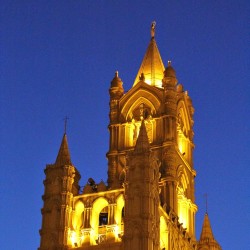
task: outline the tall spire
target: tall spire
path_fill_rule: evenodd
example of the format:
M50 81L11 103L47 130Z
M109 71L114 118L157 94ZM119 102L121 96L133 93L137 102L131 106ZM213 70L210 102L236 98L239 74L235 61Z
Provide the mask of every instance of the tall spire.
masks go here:
M145 124L144 119L143 119L141 123L141 125L138 137L136 143L135 147L134 152L139 153L148 152L150 148L150 146L147 133Z
M70 154L68 146L67 138L66 133L64 133L61 144L56 160L55 165L72 165L71 160Z
M209 219L208 214L207 212L205 215L203 224L202 229L201 236L200 234L199 246L205 246L214 247L210 249L217 250L221 250L221 248L217 241L215 239L213 235L212 230Z
M151 26L151 39L145 55L138 72L133 85L134 86L139 82L141 74L143 73L145 78L145 82L151 86L162 87L162 80L164 76L164 73L163 73L165 69L155 40L155 28L156 24L154 21Z

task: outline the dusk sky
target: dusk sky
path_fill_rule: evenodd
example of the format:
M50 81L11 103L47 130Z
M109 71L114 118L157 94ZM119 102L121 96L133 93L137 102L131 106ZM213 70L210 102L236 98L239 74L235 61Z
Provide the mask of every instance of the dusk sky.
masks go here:
M12 0L0 0L0 169L0 248L4 250L33 250L38 248L40 243L39 231L42 220L41 215L44 173L45 165L55 161L64 131L64 117L69 116L67 133L72 162L81 173L81 186L85 185L90 176L96 181L107 180L107 163L105 154L108 150L109 137L108 128L109 98L108 89L117 69L123 82L125 90L130 90L150 40L150 26L152 21L156 21L156 41L165 66L171 60L179 82L183 84L192 99L195 110L194 125L195 138L194 167L197 172L196 183L196 201L198 208L196 219L196 234L199 239L203 220L206 210L204 194L208 193L208 212L214 235L224 250L250 250L249 234L250 222L250 99L249 54L250 30L249 26L250 0L167 0L163 1L81 0Z

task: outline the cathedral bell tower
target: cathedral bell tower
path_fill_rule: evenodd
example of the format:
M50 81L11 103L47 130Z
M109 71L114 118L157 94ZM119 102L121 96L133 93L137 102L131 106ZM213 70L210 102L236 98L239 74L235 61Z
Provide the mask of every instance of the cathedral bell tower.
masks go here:
M194 180L196 173L193 167L193 116L194 110L191 99L181 84L178 84L175 70L169 61L165 68L155 40L155 22L151 27L151 38L146 52L134 82L133 86L128 92L124 93L123 84L117 73L111 83L110 92L110 121L109 125L110 137L110 143L109 150L107 154L108 162L108 184L110 189L122 187L124 183L126 173L126 156L135 146L139 133L142 119L144 121L151 149L155 156L159 161L161 165L159 171L161 176L159 180L160 198L160 204L169 212L174 213L182 224L187 230L194 240L195 236L195 215L197 208L195 204L194 189Z
M106 155L108 162L108 177L107 184L103 181L97 182L90 177L80 193L79 184L80 174L72 164L68 147L66 134L64 134L59 152L55 164L46 165L44 185L45 189L43 197L44 205L42 209L42 227L40 231L41 241L39 250L171 250L221 250L221 246L214 240L207 213L205 217L202 232L199 242L195 236L195 216L197 209L194 192L194 179L196 175L193 165L193 118L194 110L191 99L182 84L178 83L176 73L170 61L165 68L155 40L155 21L151 27L151 39L137 74L132 88L125 92L123 86L123 82L116 71L109 89L110 100L109 121L109 149Z

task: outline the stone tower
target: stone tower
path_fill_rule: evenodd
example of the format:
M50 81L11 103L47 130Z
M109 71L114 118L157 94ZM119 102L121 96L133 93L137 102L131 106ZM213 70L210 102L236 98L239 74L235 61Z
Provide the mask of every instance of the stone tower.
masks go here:
M69 250L73 249L80 250L195 250L199 249L220 250L208 228L211 228L207 217L205 217L201 239L197 241L195 235L195 216L197 209L194 192L194 179L196 175L193 164L193 122L194 107L187 91L178 82L175 71L170 61L165 68L155 40L155 23L151 25L151 39L132 87L125 93L122 80L116 71L109 89L110 100L109 125L110 140L107 154L108 166L108 176L107 183L99 182L89 178L81 193L78 184L80 175L71 162L66 135L63 136L62 143L55 164L47 165L45 170L46 178L44 182L45 190L43 198L41 238L40 250ZM210 244L205 244L209 240Z
M117 73L111 83L110 92L110 122L109 126L110 134L110 148L107 154L108 162L108 184L111 189L121 187L124 181L125 175L126 157L127 153L134 147L137 139L142 119L144 120L150 144L151 149L161 164L160 171L161 177L159 181L160 195L160 201L161 205L169 213L170 211L178 216L180 222L194 240L195 230L195 214L197 210L194 199L194 178L196 173L193 167L193 150L194 146L193 139L193 117L194 109L190 98L187 92L183 90L183 86L178 83L174 69L169 61L165 69L155 39L154 25L152 25L151 32L151 39L132 88L125 95L123 89L122 82Z
M77 195L79 191L79 187L78 182L80 179L80 175L74 166L72 165L69 152L66 133L64 134L57 158L55 163L46 166L45 172L46 178L44 182L45 191L43 197L44 205L41 211L42 213L42 228L40 231L41 238L41 242L39 250L52 250L56 249L61 250L67 249L66 247L68 243L68 234L70 227L70 223L72 208L72 202L73 196Z

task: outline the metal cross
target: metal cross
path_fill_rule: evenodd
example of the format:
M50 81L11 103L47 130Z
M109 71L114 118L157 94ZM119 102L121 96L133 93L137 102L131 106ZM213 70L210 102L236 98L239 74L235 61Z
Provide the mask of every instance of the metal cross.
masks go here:
M206 214L208 210L208 194L206 193L203 195L205 196L206 206Z
M65 116L64 121L64 131L65 135L67 131L67 122L69 119L69 117L67 116Z

